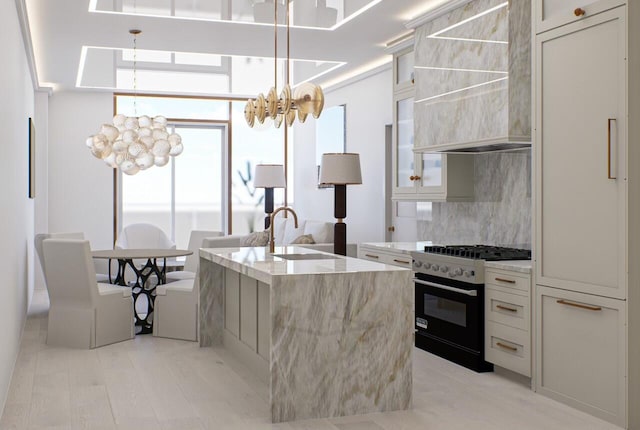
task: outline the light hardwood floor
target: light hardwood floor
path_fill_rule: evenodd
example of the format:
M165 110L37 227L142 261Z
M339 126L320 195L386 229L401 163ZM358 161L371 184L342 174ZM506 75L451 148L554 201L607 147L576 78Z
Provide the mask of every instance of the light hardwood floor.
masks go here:
M154 338L149 335L138 336L133 340L91 350L77 350L49 347L45 344L48 302L45 293L36 292L24 332L20 351L4 412L0 421L0 429L171 429L190 430L194 429L373 430L403 430L558 429L618 429L612 425L534 393L524 385L494 373L477 374L420 350L414 349L414 395L412 410L330 419L311 420L277 424L268 423L267 388L221 348L199 348L197 343Z

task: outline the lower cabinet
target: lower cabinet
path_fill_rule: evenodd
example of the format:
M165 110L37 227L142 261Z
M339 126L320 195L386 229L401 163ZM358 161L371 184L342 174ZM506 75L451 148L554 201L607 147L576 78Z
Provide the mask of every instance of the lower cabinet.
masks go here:
M536 295L537 328L536 333L537 382L538 392L621 426L626 426L626 328L625 323L626 301L541 286L537 286Z
M412 267L412 259L411 255L399 251L395 252L389 249L385 249L382 252L379 247L364 245L358 245L358 258L401 267L410 268Z
M485 360L499 366L510 370L528 377L532 377L531 322L531 276L528 274L500 269L486 268L485 273Z

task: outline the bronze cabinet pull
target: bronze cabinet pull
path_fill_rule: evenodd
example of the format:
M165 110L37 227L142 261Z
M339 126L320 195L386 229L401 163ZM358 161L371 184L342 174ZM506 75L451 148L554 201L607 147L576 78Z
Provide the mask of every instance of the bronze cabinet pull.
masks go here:
M496 345L502 348L515 352L517 351L517 347L515 347L501 343L502 342L496 342Z
M379 256L375 255L367 254L364 255L367 257L372 258L379 259Z
M607 129L608 127L607 138L607 152L608 150L607 157L608 165L607 169L608 173L608 179L617 179L617 177L616 176L612 176L611 161L611 122L617 120L614 118L608 118Z
M393 260L394 262L406 264L410 264L410 262L402 260L394 259Z
M577 17L580 17L585 15L586 11L584 9L580 8L576 8L574 11L574 15Z
M496 281L504 282L514 284L517 282L514 280L507 279L501 278L495 278Z
M412 175L408 178L412 181L416 180L415 179L415 176L413 175Z
M512 312L517 312L517 309L512 308L501 305L496 305L496 308L507 311Z
M594 306L583 304L570 302L563 299L559 299L558 301L557 299L557 303L565 305L593 311L600 311L603 309L599 306Z

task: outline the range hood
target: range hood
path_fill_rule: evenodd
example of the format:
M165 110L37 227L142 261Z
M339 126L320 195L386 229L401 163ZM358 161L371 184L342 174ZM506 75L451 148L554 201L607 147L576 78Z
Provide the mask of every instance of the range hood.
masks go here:
M437 145L416 149L416 152L427 153L441 153L464 154L477 154L491 152L501 152L527 150L531 149L531 144L530 140L518 142L510 141L507 139L491 139L487 140L479 140L468 142L463 142Z
M415 49L414 150L418 152L471 153L522 150L531 146L531 8L529 0L473 0L458 2L457 8L436 14L416 28Z

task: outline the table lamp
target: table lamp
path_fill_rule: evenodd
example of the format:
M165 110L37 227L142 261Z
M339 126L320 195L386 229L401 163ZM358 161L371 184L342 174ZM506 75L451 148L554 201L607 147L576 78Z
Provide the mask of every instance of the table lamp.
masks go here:
M255 169L254 182L254 188L265 188L265 229L270 228L270 215L274 210L274 188L285 188L286 184L283 165L269 164L258 164Z
M319 181L320 185L334 185L334 217L338 219L334 226L334 254L346 255L346 224L343 222L346 217L346 185L357 184L362 184L359 154L353 153L326 153L322 155Z

